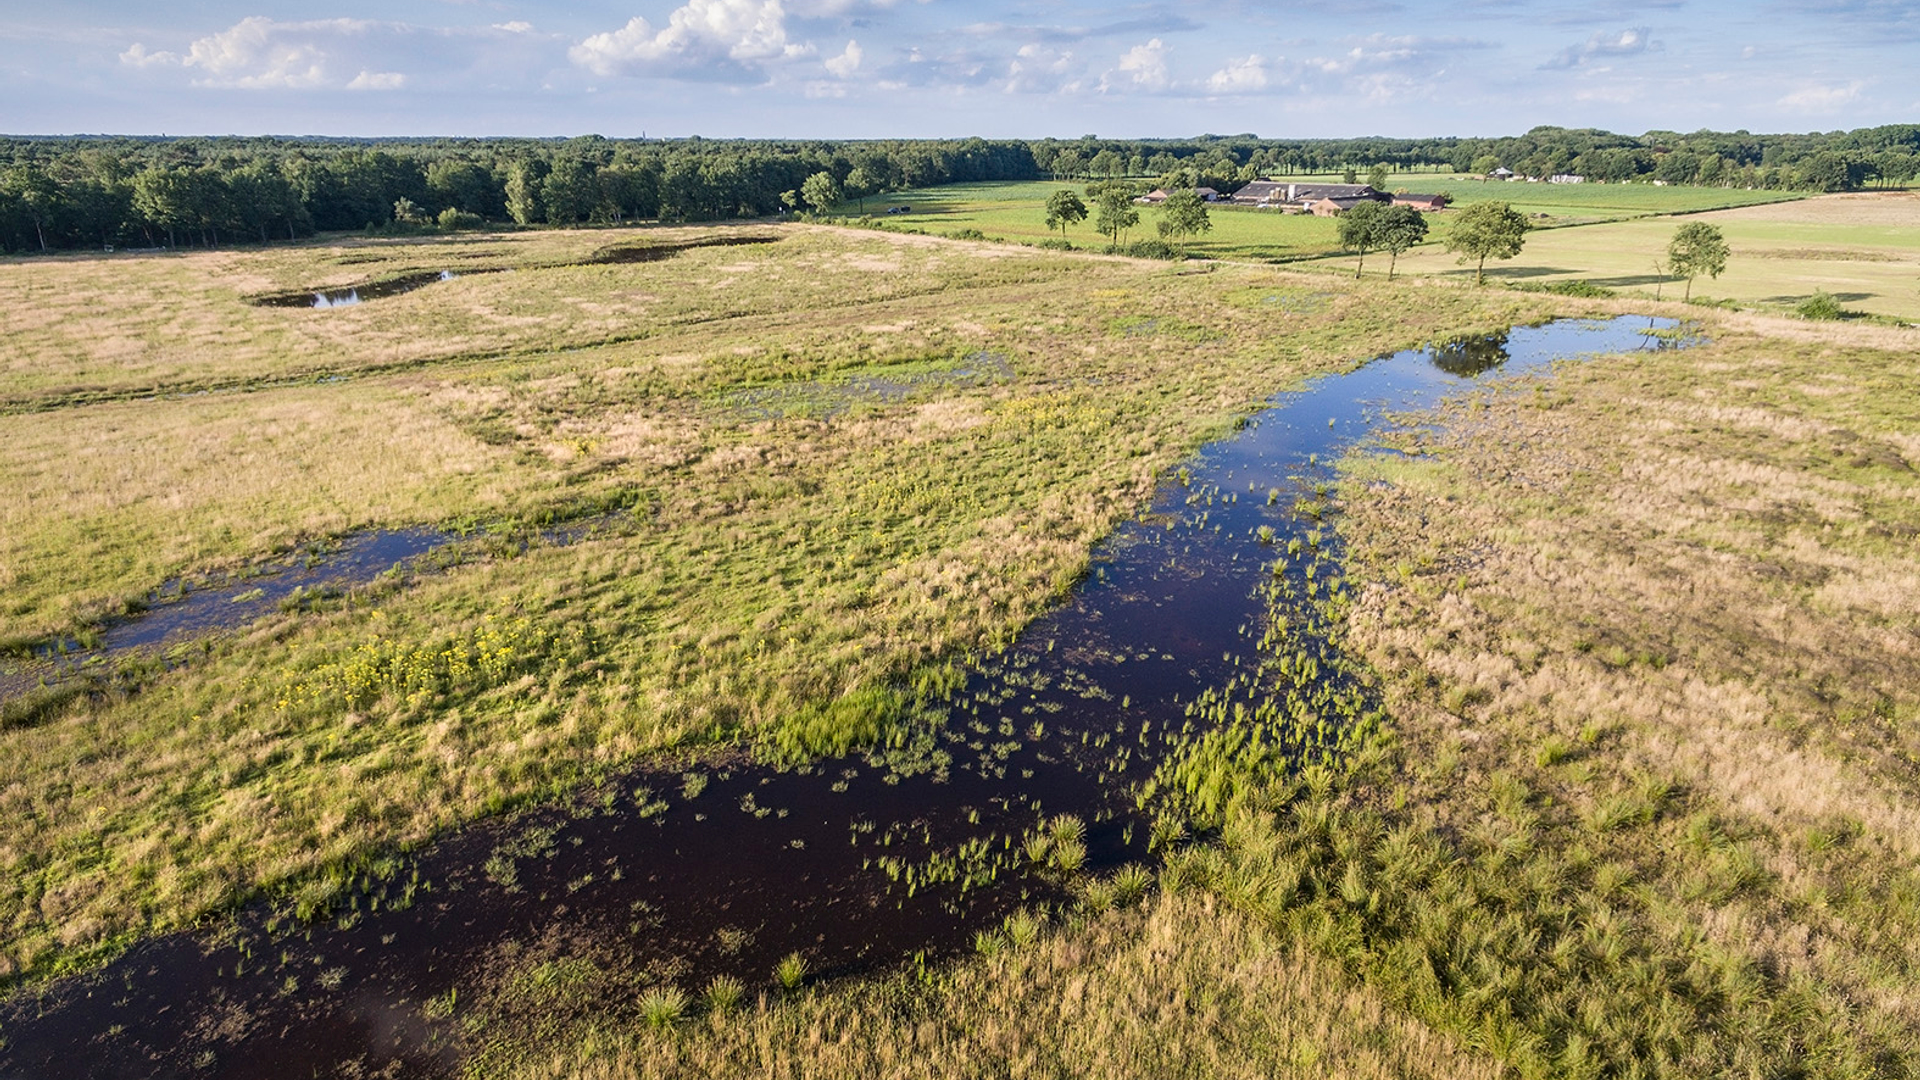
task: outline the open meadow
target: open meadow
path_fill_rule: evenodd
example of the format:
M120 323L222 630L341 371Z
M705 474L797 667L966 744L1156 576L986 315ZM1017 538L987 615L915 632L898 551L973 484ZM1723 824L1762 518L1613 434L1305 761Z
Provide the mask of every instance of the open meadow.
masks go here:
M0 261L8 344L0 362L0 583L7 597L0 688L51 680L0 717L0 980L19 1017L94 993L83 977L142 941L189 927L236 937L245 903L274 909L285 992L353 1001L363 959L292 964L301 925L353 929L371 864L534 806L582 821L627 798L675 821L805 819L814 808L707 794L747 763L847 790L857 771L814 772L822 756L873 744L871 789L948 782L932 737L913 743L915 709L959 693L951 750L1003 763L1062 724L1038 667L1011 669L989 694L967 680L1042 617L1102 586L1175 625L1174 587L1204 592L1222 567L1180 562L1187 529L1219 533L1243 504L1295 515L1297 536L1244 529L1259 581L1233 657L1118 656L1113 666L1168 672L1179 708L1156 715L1095 685L1063 686L1127 718L1093 739L1143 827L1040 810L1029 834L939 850L906 889L950 886L971 858L1039 868L961 958L908 954L837 975L793 952L750 985L632 959L657 926L646 904L624 908L620 948L567 936L609 863L538 896L550 925L487 957L487 978L403 1003L410 1023L457 1032L448 1075L615 1079L670 1076L1908 1077L1920 1071L1920 727L1920 404L1912 329L1480 287L1421 250L1394 281L1240 263L1160 263L882 230L764 224L703 228L556 231L424 240L333 239L253 251ZM1270 487L1200 477L1196 448L1271 421L1270 398L1383 354L1437 343L1467 392ZM379 533L448 537L433 557L142 649L88 651L119 625ZM1736 251L1716 296L1744 265L1743 245L1909 250L1911 225L1854 219L1838 241L1825 200L1717 212ZM915 205L903 226L1040 240L1036 185L983 185L870 199ZM1631 315L1646 350L1501 377L1511 326ZM559 827L524 832L423 907L495 887L565 846ZM1327 220L1219 212L1209 243L1310 250ZM454 278L328 310L253 301L445 270ZM1124 528L1166 533L1165 578L1133 579L1095 545ZM236 1003L199 1030L212 1069L263 1023ZM1663 218L1539 232L1521 257L1603 230L1672 230ZM649 764L676 792L609 790ZM863 807L832 838L879 844ZM1586 198L1567 213L1660 212ZM730 957L751 934L727 926L713 948ZM1068 652L1116 648L1104 627Z

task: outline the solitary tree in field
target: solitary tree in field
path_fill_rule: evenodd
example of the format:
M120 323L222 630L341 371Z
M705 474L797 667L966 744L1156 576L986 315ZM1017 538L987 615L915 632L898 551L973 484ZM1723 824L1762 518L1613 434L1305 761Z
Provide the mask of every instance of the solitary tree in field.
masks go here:
M1190 189L1184 189L1171 193L1161 205L1162 218L1156 225L1163 239L1172 240L1210 231L1212 227L1205 200L1196 192Z
M1374 246L1390 254L1389 282L1393 279L1397 256L1422 242L1428 233L1428 222L1423 214L1411 205L1384 206L1376 217L1374 225Z
M1384 190L1388 181L1389 167L1386 163L1378 163L1373 166L1368 175L1368 185L1376 190Z
M1360 257L1356 265L1356 279L1360 278L1366 253L1378 246L1378 220L1385 207L1377 202L1367 201L1360 203L1341 213L1338 219L1339 240L1343 248L1357 252Z
M817 211L823 211L842 200L842 192L840 186L830 172L820 171L811 175L803 182L800 190L802 199L812 208Z
M1484 263L1488 257L1507 259L1517 255L1524 243L1524 235L1529 226L1526 218L1505 202L1490 201L1471 204L1461 211L1445 242L1446 250L1461 254L1460 262L1476 261L1476 284L1484 283Z
M1729 248L1718 228L1708 223L1695 221L1683 224L1678 228L1667 249L1668 265L1672 272L1687 279L1685 299L1690 299L1691 280L1700 273L1705 273L1712 279L1724 271L1729 254Z
M1113 244L1117 247L1121 233L1139 224L1139 215L1133 204L1131 191L1123 185L1113 184L1099 189L1094 196L1096 209L1095 228L1101 233L1110 237Z
M1046 203L1046 213L1045 224L1049 231L1057 227L1061 230L1063 241L1066 236L1066 225L1085 221L1089 213L1086 205L1074 191L1067 189L1060 189L1050 195Z
M856 166L848 174L843 186L844 195L857 199L863 214L865 197L876 192L879 186L863 167Z

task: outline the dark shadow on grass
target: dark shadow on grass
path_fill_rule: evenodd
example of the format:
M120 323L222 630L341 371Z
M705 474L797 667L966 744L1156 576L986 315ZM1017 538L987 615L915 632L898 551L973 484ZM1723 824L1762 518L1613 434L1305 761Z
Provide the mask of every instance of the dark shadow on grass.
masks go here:
M1579 275L1581 270L1556 267L1503 267L1497 268L1489 266L1486 270L1486 277L1519 280L1559 275ZM1467 267L1457 272L1473 274L1473 267Z
M1640 274L1636 275L1623 275L1607 278L1596 278L1588 279L1595 285L1614 288L1655 285L1682 284L1683 279L1668 277L1652 274Z
M1838 292L1828 294L1840 303L1855 302L1876 298L1879 294L1868 292ZM1798 294L1796 295L1779 295L1762 298L1762 302L1795 305L1811 299L1811 294Z

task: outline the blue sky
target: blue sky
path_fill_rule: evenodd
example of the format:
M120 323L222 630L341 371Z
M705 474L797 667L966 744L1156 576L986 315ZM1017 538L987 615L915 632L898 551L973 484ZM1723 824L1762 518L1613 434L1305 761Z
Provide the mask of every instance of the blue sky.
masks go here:
M992 137L1165 136L1250 132L1270 137L1511 134L1545 123L1639 133L1653 129L1807 131L1920 121L1920 0L1797 0L1747 3L1653 0L1546 3L1488 0L1419 4L1382 1L1092 4L1050 0L580 0L316 0L297 6L270 0L0 2L0 130L8 133L524 135L856 137L985 135Z

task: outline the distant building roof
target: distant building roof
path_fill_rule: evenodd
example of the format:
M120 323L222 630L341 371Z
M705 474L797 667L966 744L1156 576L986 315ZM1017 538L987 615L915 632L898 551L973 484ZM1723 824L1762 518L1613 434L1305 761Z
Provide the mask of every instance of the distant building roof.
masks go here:
M1305 183L1274 181L1254 181L1240 187L1231 197L1233 203L1247 205L1278 205L1303 206L1326 198L1346 199L1381 200L1387 197L1370 186L1361 184Z
M1157 188L1152 191L1135 199L1136 203L1155 205L1165 201L1174 191L1164 188ZM1204 200L1210 202L1217 201L1220 193L1215 189L1205 186L1186 190L1192 190Z

